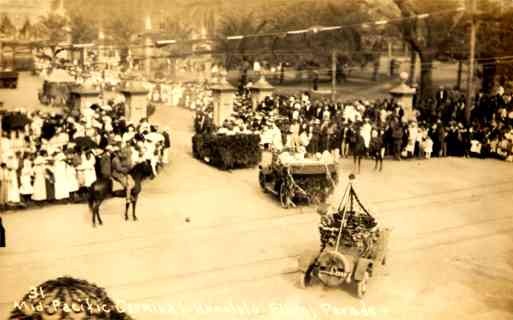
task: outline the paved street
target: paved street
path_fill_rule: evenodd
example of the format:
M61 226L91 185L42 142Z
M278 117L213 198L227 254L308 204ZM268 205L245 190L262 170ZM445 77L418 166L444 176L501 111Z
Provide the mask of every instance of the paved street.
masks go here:
M326 289L319 285L306 289L298 288L297 257L305 250L319 248L318 225L319 217L312 206L283 210L277 200L259 190L256 168L229 172L220 171L193 159L191 153L192 113L186 110L160 107L153 120L172 129L171 162L157 178L145 184L138 205L139 222L124 222L122 215L124 205L121 199L108 200L102 207L104 226L94 229L86 205L64 205L2 214L7 233L7 248L0 251L0 319L6 318L14 303L32 287L52 278L67 275L87 280L105 288L113 299L134 308L143 304L174 307L174 311L128 310L136 319L360 319L367 317L373 319L513 319L513 212L511 208L513 189L513 168L511 163L488 160L451 158L426 161L385 162L383 173L374 173L371 161L365 162L354 184L360 197L382 224L393 229L387 267L372 279L368 293L364 300L357 299L351 286L342 290ZM340 162L340 184L331 200L335 206L341 198L352 164L350 160ZM207 310L216 306L235 308L227 310Z

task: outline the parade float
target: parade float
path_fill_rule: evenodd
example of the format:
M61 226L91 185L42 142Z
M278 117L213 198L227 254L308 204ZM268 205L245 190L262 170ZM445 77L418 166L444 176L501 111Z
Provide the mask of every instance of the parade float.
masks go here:
M259 183L263 191L271 193L279 198L283 208L295 207L298 201L305 200L309 203L319 203L326 199L334 190L338 179L337 169L336 164L332 158L328 157L322 157L306 158L298 153L292 153L285 151L279 154L276 152L273 153L272 161L270 165L259 167Z
M194 157L218 168L226 170L240 168L244 168L255 167L262 160L262 151L260 147L260 135L256 132L248 130L246 125L235 119L231 116L234 112L234 102L236 89L227 82L225 78L221 78L218 83L211 87L213 100L212 105L212 112L207 112L207 115L200 121L197 116L195 122L196 133L192 138L192 149ZM200 125L198 121L204 122Z
M363 297L367 291L368 282L371 277L375 275L379 267L385 265L388 241L390 230L386 228L382 228L360 201L352 185L353 176L352 174L342 200L335 213L320 210L321 218L319 227L321 247L320 252L312 252L302 255L299 260L300 278L300 283L303 288L309 285L317 278L323 285L331 287L339 287L345 284L354 284L356 288L356 293L359 298Z
M193 156L197 159L201 160L215 167L226 170L240 168L247 168L256 166L261 161L262 155L260 147L260 137L258 134L244 133L203 133L194 135L192 139L193 149Z

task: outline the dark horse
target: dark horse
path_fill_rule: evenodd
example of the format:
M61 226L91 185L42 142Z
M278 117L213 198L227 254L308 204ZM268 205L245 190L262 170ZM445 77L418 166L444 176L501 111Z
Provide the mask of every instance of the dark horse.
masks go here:
M98 219L99 224L102 225L103 223L99 213L100 206L105 199L111 196L116 197L122 197L126 198L126 190L112 191L112 180L110 179L101 178L95 181L89 190L88 201L89 207L92 214L92 218L93 226L96 226L96 219ZM125 206L125 220L129 220L128 213L131 204L132 206L132 216L134 221L137 221L136 212L136 204L140 193L142 189L142 181L152 175L151 165L147 162L143 162L134 166L130 172L135 184L131 191L130 202L127 198Z

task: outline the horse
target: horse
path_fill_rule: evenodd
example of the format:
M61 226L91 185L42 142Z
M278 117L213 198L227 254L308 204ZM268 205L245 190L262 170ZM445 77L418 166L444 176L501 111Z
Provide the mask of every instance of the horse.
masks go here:
M92 219L93 227L96 227L96 219L98 219L99 224L102 226L103 222L100 216L100 207L103 201L110 196L117 197L123 197L126 199L125 208L125 221L129 220L128 212L131 204L132 206L132 217L135 222L137 220L136 211L136 206L139 195L142 189L142 181L146 178L152 176L152 170L149 162L145 161L134 166L129 173L135 182L134 186L131 191L131 195L130 200L127 199L126 194L126 190L112 191L112 179L102 178L97 179L89 188L88 201L89 208L92 214Z

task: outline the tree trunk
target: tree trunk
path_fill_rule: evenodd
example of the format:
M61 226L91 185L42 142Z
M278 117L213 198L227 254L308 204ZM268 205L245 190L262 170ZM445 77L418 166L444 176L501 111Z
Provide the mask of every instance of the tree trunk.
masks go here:
M420 98L429 98L433 96L433 82L432 75L434 56L430 55L420 55L421 70L420 79Z
M497 68L495 61L488 60L487 63L483 64L483 72L481 85L482 87L482 91L486 94L491 93L494 87L495 83L495 79Z

